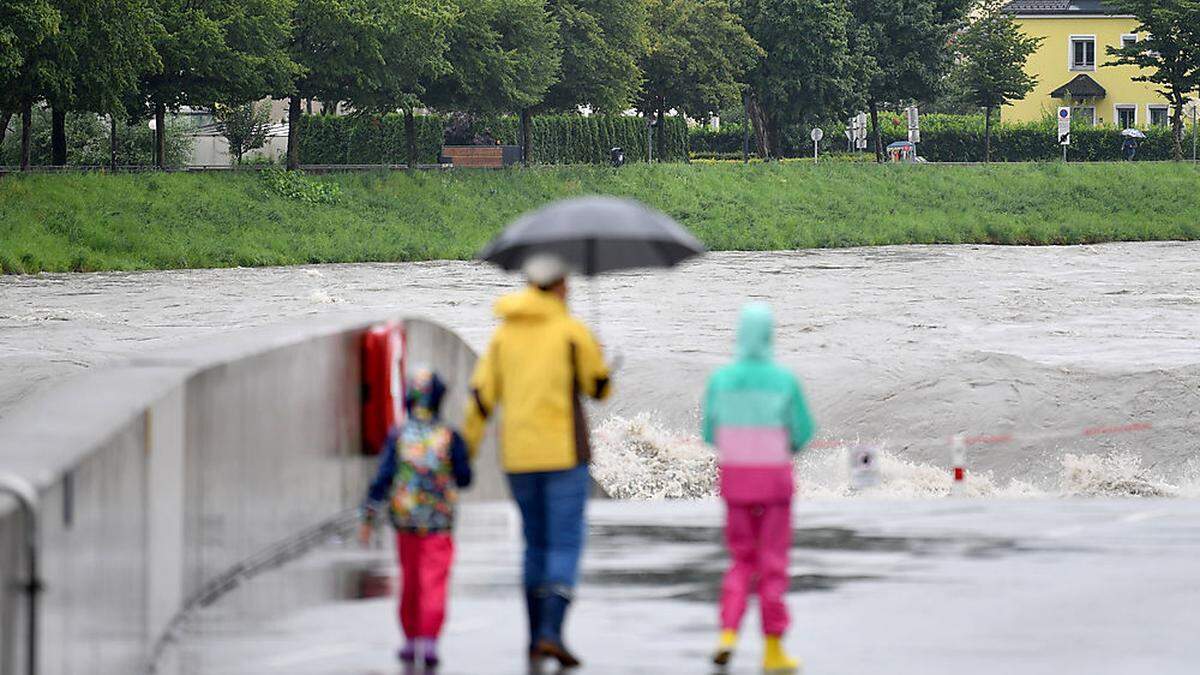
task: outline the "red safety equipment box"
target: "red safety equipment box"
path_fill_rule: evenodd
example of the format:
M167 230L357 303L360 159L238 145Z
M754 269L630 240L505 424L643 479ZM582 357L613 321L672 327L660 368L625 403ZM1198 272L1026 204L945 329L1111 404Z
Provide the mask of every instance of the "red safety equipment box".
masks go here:
M361 347L362 405L362 447L364 454L373 455L379 453L391 429L402 420L403 410L405 371L404 357L405 337L402 323L388 323L371 327L363 333Z

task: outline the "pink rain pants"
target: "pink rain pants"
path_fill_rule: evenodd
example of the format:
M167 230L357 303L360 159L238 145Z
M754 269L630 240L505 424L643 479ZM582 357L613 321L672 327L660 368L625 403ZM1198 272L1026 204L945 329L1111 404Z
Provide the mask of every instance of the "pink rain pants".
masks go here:
M405 636L411 639L420 638L438 638L446 613L447 590L454 550L454 543L450 534L440 533L422 534L399 532L396 539L401 572L401 583L399 617Z
M763 631L765 635L779 636L786 632L789 622L789 617L784 598L789 585L788 562L792 534L790 502L765 504L741 504L727 503L726 541L731 555L731 565L723 580L720 610L721 628L727 630L737 630L747 607L749 596L756 591L759 597Z

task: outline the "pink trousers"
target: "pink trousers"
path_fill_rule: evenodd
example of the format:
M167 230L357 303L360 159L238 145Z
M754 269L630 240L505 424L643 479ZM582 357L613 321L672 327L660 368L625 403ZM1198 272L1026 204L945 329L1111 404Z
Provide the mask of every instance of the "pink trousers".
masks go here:
M396 539L401 572L401 583L399 617L405 636L411 639L420 638L438 638L445 617L447 590L454 550L453 538L448 534L420 534L399 532Z
M767 635L778 636L786 632L790 620L784 598L789 584L788 561L792 535L790 503L752 505L727 504L726 540L731 556L731 564L723 580L720 611L721 628L725 630L737 630L747 607L749 596L756 591L759 599L763 632Z

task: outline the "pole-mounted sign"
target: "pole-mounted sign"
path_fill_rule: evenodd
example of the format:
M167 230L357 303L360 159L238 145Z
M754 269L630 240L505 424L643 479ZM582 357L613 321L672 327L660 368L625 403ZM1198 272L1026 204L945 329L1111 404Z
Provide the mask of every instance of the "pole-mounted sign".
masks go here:
M859 112L855 119L855 125L857 129L857 134L855 140L855 148L859 150L865 150L868 146L868 120L866 112Z
M1057 118L1058 122L1058 134L1059 142L1063 150L1063 161L1067 162L1067 150L1070 143L1071 119L1071 111L1070 107L1063 106L1058 108Z
M819 143L823 138L824 134L822 129L819 127L814 127L810 133L810 138L812 139L814 148L814 160L818 159L818 151Z
M1058 119L1058 136L1060 145L1066 146L1070 145L1071 117L1071 108L1063 106L1058 108L1057 121Z

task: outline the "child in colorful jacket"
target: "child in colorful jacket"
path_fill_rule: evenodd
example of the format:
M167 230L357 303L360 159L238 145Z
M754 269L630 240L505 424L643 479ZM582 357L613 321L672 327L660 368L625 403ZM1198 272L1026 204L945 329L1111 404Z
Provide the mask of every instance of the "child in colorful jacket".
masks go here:
M708 384L703 411L703 434L706 442L718 448L720 492L727 505L726 539L732 563L723 580L720 609L721 635L713 659L717 665L726 665L732 656L738 629L750 595L757 584L765 641L764 670L774 673L796 672L800 664L783 650L781 639L790 622L784 598L789 583L788 556L791 540L791 502L794 491L792 459L813 436L814 426L798 382L791 373L772 362L773 317L768 305L756 303L745 306L740 317L737 360L713 374Z
M413 664L419 656L428 668L436 668L439 661L436 642L444 620L448 580L454 547L452 535L457 488L469 486L471 473L467 448L461 436L439 420L440 407L446 390L440 378L429 370L419 370L408 385L405 404L408 415L404 423L392 430L381 452L381 461L364 505L360 540L368 542L379 513L387 508L397 533L396 542L402 581L398 616L407 640L398 657L406 664Z

